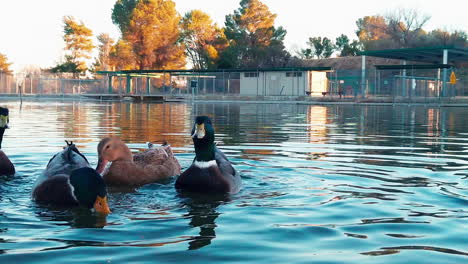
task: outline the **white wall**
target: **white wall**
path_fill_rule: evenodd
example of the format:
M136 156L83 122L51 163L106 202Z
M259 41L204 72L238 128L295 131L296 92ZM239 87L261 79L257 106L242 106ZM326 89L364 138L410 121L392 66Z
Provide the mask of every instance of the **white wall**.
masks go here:
M300 72L273 71L269 72L259 72L258 77L249 77L253 73L241 73L240 80L240 95L256 95L277 96L281 95L286 96L302 96L306 94L305 92L308 88L307 72ZM297 76L298 72L301 76Z
M241 72L240 75L240 95L257 95L257 85L258 87L258 95L262 95L263 80L263 76L262 72L258 72L258 78L256 77L246 77L246 75L253 74L253 73L257 74L257 72L251 72L247 73Z

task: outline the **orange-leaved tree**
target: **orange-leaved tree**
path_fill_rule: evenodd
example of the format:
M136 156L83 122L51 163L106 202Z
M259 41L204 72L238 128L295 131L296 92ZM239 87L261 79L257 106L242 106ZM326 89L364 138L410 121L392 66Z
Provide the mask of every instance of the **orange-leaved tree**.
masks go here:
M13 63L9 63L8 60L7 56L1 53L0 54L0 72L6 73L11 75L12 71L10 68L10 67L12 64Z
M139 70L148 69L174 69L183 68L186 62L185 59L184 48L180 40L180 27L179 23L181 18L175 8L175 3L170 0L141 0L135 1L123 0L119 0L114 7L113 12L113 22L118 25L121 30L123 41L131 46L133 54L134 62L129 62L129 64L134 64Z
M228 45L227 40L222 29L217 26L212 20L209 15L200 10L193 10L185 14L182 20L182 40L185 45L187 55L195 69L210 69L214 68L219 58L220 52L224 50Z

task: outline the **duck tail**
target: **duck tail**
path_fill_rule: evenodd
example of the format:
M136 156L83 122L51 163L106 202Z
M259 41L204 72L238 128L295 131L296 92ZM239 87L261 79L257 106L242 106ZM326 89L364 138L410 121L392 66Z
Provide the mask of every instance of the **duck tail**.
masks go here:
M89 162L85 156L81 153L73 142L74 141L69 141L65 140L66 144L67 144L66 151L65 155L66 155L68 161L73 161L72 156L72 152L74 152L79 155L85 160L89 163Z

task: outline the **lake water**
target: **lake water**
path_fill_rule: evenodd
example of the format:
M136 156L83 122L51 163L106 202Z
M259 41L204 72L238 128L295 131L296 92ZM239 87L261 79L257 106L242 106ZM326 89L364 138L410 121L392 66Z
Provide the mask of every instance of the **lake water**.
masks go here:
M0 105L10 107L11 129L6 131L3 148L15 164L18 173L13 177L0 177L0 263L136 263L140 262L227 263L468 263L468 108L449 107L445 108L417 106L363 106L341 105L321 106L266 104L168 104L73 102L25 102L1 101ZM53 154L61 150L65 139L73 140L94 166L97 160L96 147L101 137L118 134L135 152L144 147L147 141L171 143L183 168L188 167L195 155L189 133L194 117L202 114L211 115L216 131L216 141L243 176L243 190L234 196L181 196L174 189L175 180L147 185L132 192L110 191L111 215L104 217L79 208L63 209L36 205L30 198L31 187Z

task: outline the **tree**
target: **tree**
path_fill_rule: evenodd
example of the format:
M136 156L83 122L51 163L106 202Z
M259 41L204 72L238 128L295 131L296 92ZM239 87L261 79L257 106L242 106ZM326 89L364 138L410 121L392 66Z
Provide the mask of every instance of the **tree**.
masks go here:
M138 0L117 0L112 10L112 15L111 15L113 23L118 26L122 35L126 32L127 32L133 11L135 8L137 4Z
M437 29L428 33L425 40L425 44L431 46L442 46L451 45L463 47L467 47L468 45L468 36L466 32L459 30L457 30L450 32L446 30L438 29Z
M396 48L408 48L420 46L424 44L427 33L423 30L423 26L429 21L430 17L421 13L414 9L399 9L388 13L385 17L381 16L367 16L360 19L356 22L358 29L356 33L365 50Z
M414 43L417 43L418 39L422 33L423 36L426 33L421 28L430 20L430 16L423 14L415 9L406 9L400 8L390 13L386 16L387 28L387 34L389 35L399 48L407 48L415 46Z
M345 35L343 34L336 38L335 45L335 49L340 52L339 56L355 56L361 51L360 47L361 45L358 41L354 40L351 44L349 38Z
M241 0L239 9L234 11L234 13L226 16L225 27L225 33L230 45L222 54L220 61L220 65L230 68L245 67L261 67L284 66L289 58L289 55L285 49L283 43L286 32L282 27L275 28L274 23L276 18L276 14L271 13L268 7L259 0Z
M357 28L356 34L358 37L360 42L363 43L364 49L367 50L373 49L377 46L385 48L392 45L389 45L387 40L391 39L389 34L388 36L388 26L386 22L384 17L380 16L366 16L361 18L356 21Z
M63 18L64 28L64 34L63 38L65 42L65 49L66 53L64 62L51 69L60 72L72 72L77 78L77 74L81 72L85 72L87 69L86 60L91 58L91 53L94 47L91 37L92 37L92 31L83 24L83 22L78 23L73 16L66 16Z
M215 24L214 24L209 15L199 10L192 10L186 14L182 20L182 32L181 36L186 48L186 52L195 69L205 69L214 68L219 58L219 54L227 47L227 40L222 29L221 29Z
M112 14L114 23L118 25L122 32L122 39L131 46L133 53L134 63L140 70L145 69L164 69L169 68L173 69L182 68L185 66L184 46L179 42L180 34L180 30L179 25L180 17L175 8L175 3L170 0L138 0L132 10L133 1L119 1L115 4L123 3L122 8L115 5Z
M1 53L0 54L0 72L6 73L11 75L12 71L10 68L10 67L12 64L13 63L9 63L8 60L7 56Z
M98 49L99 49L99 53L98 57L95 62L94 67L96 71L98 70L107 71L111 69L111 62L110 55L113 47L114 41L109 35L110 34L102 33L97 36L97 38L99 42Z
M300 49L295 51L295 54L298 58L303 59L313 59L314 55L312 51L312 49L308 48L304 48L306 49Z
M311 37L307 43L309 46L311 50L313 55L315 55L318 59L323 58L328 58L332 55L334 50L334 46L332 42L329 38L325 37L324 38L318 37Z
M128 70L135 69L136 67L136 63L135 65L136 60L131 44L127 42L124 40L120 39L112 48L110 54L110 63L115 70Z

